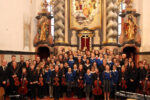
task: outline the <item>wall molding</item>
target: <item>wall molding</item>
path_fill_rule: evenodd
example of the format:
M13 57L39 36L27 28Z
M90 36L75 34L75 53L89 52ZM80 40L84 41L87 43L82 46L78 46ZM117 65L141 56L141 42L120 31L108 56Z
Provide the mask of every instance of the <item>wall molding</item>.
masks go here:
M0 54L8 54L21 55L36 55L38 53L36 52L31 52L19 51L10 51L4 50L0 50Z
M146 51L148 52L139 52L135 54L139 55L150 55L150 51Z

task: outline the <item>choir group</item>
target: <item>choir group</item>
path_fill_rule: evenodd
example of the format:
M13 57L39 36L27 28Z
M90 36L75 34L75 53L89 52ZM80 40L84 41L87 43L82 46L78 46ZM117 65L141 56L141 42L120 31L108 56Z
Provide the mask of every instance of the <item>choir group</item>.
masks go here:
M73 96L74 97L79 99L86 98L86 100L90 100L90 98L94 98L94 100L99 100L103 98L107 100L111 97L113 98L115 95L115 91L121 90L126 91L134 92L143 93L143 88L145 93L149 94L149 83L150 77L149 66L146 61L147 60L139 61L136 65L133 58L127 58L125 53L119 54L113 54L113 52L107 49L106 51L102 50L98 50L88 51L83 52L79 50L77 51L60 51L59 54L51 56L46 59L40 59L40 57L36 57L36 60L31 61L31 59L24 61L24 56L20 56L20 61L16 63L16 56L14 55L11 56L12 61L7 64L7 61L4 59L2 62L0 69L0 87L3 87L5 91L5 96L14 95L19 94L24 99L28 97L32 100L36 100L37 96L40 98L44 98L46 96L50 96L48 97L53 98L56 100L65 96L69 98Z

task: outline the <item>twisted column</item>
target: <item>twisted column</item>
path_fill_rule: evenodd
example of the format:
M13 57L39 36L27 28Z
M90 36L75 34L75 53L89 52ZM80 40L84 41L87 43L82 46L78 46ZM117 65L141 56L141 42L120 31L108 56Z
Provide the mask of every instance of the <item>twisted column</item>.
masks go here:
M54 13L55 27L55 32L54 35L56 44L58 42L64 42L64 34L65 32L64 33L65 27L65 23L64 25L65 21L65 17L64 13L65 11L64 4L65 6L65 1L63 0L56 0L54 6Z
M107 15L107 23L106 27L107 33L107 42L110 43L117 43L117 34L118 30L117 32L118 26L118 22L117 24L118 20L117 22L118 18L117 11L117 3L116 5L117 0L107 0L107 4L106 2L107 6L107 9L106 7L107 13L106 17Z

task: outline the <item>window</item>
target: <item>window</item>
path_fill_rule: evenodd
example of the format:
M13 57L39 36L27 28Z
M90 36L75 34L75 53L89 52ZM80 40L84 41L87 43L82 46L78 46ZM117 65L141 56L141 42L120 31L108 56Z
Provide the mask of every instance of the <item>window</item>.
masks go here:
M120 16L119 16L121 13L122 15L122 10L126 9L125 8L125 3L123 2L121 2L120 5L119 13L117 14L119 14L118 17L118 41L121 34L122 25L121 27L122 23L121 25L122 21ZM119 44L119 41L118 42Z
M51 16L53 17L51 20L51 33L54 39L54 17L52 9L52 6L50 4L48 7L48 11L51 12ZM49 4L51 0L47 0L47 1Z

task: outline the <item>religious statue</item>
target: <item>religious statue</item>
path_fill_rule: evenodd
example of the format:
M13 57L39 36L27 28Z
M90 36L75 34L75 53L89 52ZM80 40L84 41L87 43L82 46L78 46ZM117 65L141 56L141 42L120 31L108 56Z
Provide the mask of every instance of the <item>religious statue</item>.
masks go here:
M51 5L46 1L48 0L42 0L41 6L41 10L39 11L37 17L36 15L37 23L37 33L34 38L34 46L43 45L43 44L45 45L49 45L53 44L53 39L50 28L50 24L52 16L51 15L49 11L48 10L48 5ZM51 2L55 0L50 0L52 1L49 3L53 3L55 2Z
M128 18L127 23L125 23L125 33L127 37L128 40L134 40L137 28L137 26L134 21L133 18L133 16L129 15Z
M48 26L49 28L49 23L47 18L45 16L41 19L40 24L40 30L41 28L40 33L40 41L46 41L48 30L49 32L48 28L49 30Z

